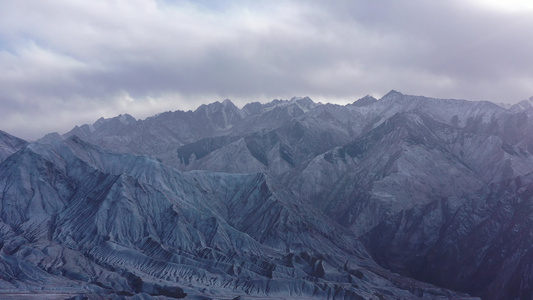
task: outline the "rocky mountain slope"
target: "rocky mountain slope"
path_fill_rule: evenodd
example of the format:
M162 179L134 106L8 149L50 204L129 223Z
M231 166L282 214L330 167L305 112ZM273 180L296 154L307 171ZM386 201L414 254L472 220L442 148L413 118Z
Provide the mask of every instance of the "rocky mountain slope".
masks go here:
M59 291L81 295L112 297L141 295L146 299L152 296L176 298L191 296L232 298L246 295L280 298L353 299L403 299L421 295L431 298L462 297L450 291L419 282L402 278L378 266L372 259L355 235L262 173L248 174L233 174L198 171L183 173L148 157L109 153L76 137L46 144L31 143L0 164L0 187L2 194L0 205L1 250L0 283L3 293L28 292L50 293Z
M27 144L27 142L21 139L11 135L5 132L0 130L0 162L4 161L5 159L14 153L19 150Z
M12 155L0 165L2 172L2 219L11 239L25 236L30 228L49 228L22 243L11 256L48 274L29 280L11 279L29 285L66 278L68 285L79 286L92 281L91 288L100 293L152 293L180 288L194 295L250 295L270 297L367 298L462 297L411 278L488 299L529 298L533 284L531 269L531 189L533 166L533 109L530 98L507 108L492 103L405 95L393 90L379 100L368 96L347 105L320 104L306 98L247 104L241 110L228 100L199 107L196 111L163 113L142 121L124 115L75 128L65 135L51 134ZM99 271L90 276L78 266L60 267L51 263L45 269L36 257L18 254L21 248L43 253L50 243L76 256ZM143 290L131 283L141 277ZM114 287L111 277L124 283Z
M406 210L382 222L364 236L363 240L380 263L389 268L401 270L402 273L453 289L468 291L485 299L529 299L533 292L531 283L533 256L533 235L531 231L533 216L533 182L532 173L485 186L475 194L456 199L446 198L418 207Z

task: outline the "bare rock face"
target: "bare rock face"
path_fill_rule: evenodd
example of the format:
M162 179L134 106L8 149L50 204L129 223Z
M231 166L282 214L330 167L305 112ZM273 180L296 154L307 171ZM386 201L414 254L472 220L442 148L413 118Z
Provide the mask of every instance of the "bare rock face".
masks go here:
M19 150L27 144L27 142L21 139L11 135L5 132L0 130L0 162L4 161L5 159L14 153Z
M345 106L315 103L309 97L249 104L240 109L227 100L204 105L193 112L166 112L141 121L125 115L77 127L65 135L49 135L37 143L13 142L13 138L3 134L0 145L10 145L0 166L0 217L1 247L0 284L3 290L28 291L50 286L70 296L89 295L112 297L203 297L357 299L465 298L466 293L486 299L528 298L531 293L532 229L533 109L528 100L507 109L489 102L435 99L392 91L379 100L368 96Z
M429 297L460 296L455 293L416 281L397 287L401 279L375 264L354 234L327 217L280 185L263 174L229 174L198 171L182 173L151 158L121 154L112 154L74 137L64 141L47 144L30 144L0 164L1 210L1 286L8 291L49 293L60 291L63 295L88 294L110 297L141 295L160 297L182 298L188 294L208 297L251 295L269 297L334 299L408 298L420 293Z
M531 231L533 212L531 204L533 199L533 177L526 175L487 185L481 189L474 195L459 199L444 198L439 201L414 209L407 210L381 223L362 238L379 262L410 276L427 280L442 286L475 294L485 299L528 299L532 292L530 283L531 273L533 235Z

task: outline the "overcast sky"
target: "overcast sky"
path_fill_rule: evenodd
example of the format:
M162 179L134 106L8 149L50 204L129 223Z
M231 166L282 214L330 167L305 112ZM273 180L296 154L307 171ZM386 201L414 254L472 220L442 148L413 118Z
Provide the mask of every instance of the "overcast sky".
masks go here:
M419 0L333 1L225 1L83 0L0 0L0 129L31 141L53 131L64 133L77 124L92 123L100 117L111 117L126 112L140 119L162 111L194 109L201 104L229 98L239 106L251 101L267 102L275 98L288 99L294 96L309 96L316 101L345 104L368 94L379 98L392 89L408 94L513 103L533 96L533 2L526 0L458 0L436 1Z

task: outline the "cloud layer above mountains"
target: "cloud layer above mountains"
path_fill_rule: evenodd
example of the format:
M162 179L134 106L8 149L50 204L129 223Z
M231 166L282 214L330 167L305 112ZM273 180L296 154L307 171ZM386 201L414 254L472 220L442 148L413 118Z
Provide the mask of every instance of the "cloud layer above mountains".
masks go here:
M75 125L93 121L102 116L108 117L126 113L142 118L164 110L193 109L202 103L230 98L237 104L306 95L318 101L346 103L368 94L378 97L393 88L405 93L444 98L459 98L513 103L533 95L533 39L533 5L518 1L471 0L430 2L421 0L397 1L199 1L160 1L150 0L112 1L58 1L0 0L0 129L28 139L35 139L51 131L63 132Z

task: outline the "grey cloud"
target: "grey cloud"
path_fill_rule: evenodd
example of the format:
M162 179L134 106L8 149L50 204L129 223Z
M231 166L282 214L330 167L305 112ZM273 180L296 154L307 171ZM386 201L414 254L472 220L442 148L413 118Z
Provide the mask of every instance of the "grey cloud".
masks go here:
M503 12L485 8L473 1L336 1L332 2L314 1L219 1L152 1L148 0L91 2L63 1L21 1L6 2L0 14L0 79L1 129L28 136L33 132L33 136L54 130L65 131L72 125L98 118L102 113L111 114L156 111L158 102L163 110L195 107L208 99L212 101L231 98L239 102L306 95L332 101L352 101L365 94L382 95L393 88L403 92L438 97L501 101L517 101L533 95L533 87L529 83L533 61L529 57L533 50L533 12ZM63 117L35 129L23 130L24 120L55 112ZM134 101L120 102L121 95L128 95Z

